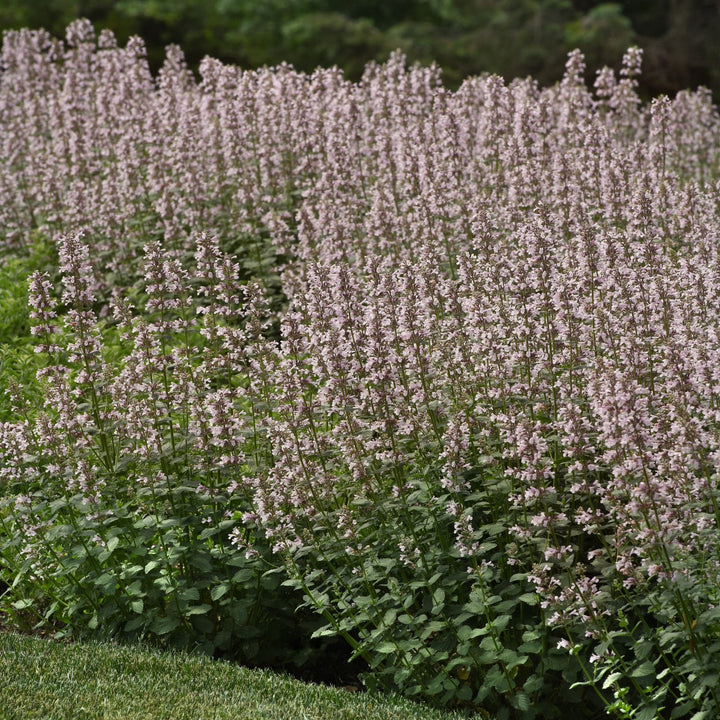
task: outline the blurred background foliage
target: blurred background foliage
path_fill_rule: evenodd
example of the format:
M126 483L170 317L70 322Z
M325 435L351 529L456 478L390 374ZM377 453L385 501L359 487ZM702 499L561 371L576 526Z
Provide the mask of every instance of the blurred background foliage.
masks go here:
M133 33L142 36L147 43L149 61L155 70L161 65L166 44L180 44L194 69L205 54L249 68L286 61L307 72L318 66L339 65L351 79L358 79L368 60L384 61L395 48L401 48L411 61L440 63L447 85L455 88L464 77L487 71L508 78L531 75L545 85L560 79L567 51L579 46L586 54L589 80L600 65L618 66L624 49L635 43L645 50L641 93L651 95L704 85L720 98L720 0L631 0L613 3L589 0L1 0L0 28L43 27L62 37L66 24L78 17L87 17L99 28L110 27L122 43Z

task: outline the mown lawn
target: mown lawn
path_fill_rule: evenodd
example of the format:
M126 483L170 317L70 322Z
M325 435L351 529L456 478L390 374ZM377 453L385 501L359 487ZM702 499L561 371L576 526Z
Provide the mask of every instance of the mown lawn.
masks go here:
M460 720L461 714L436 711L394 696L383 696L306 683L264 670L254 670L205 657L163 652L144 646L120 646L107 643L65 643L0 631L0 719L7 720L35 718L57 718L119 720L162 719L187 720L361 720Z

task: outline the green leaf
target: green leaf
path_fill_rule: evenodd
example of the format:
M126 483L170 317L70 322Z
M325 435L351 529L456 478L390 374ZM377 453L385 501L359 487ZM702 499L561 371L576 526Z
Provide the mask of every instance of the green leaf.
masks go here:
M133 612L139 615L143 613L144 607L144 603L143 598L130 602L130 606Z
M482 641L479 644L479 648L484 651L490 652L496 657L498 652L502 650L503 647L494 637L490 636L488 637L484 637Z
M248 565L249 561L244 554L237 554L224 561L225 564L236 567L242 567Z
M494 610L499 613L503 613L512 612L520 602L519 598L511 598L495 604Z
M611 686L618 680L623 677L623 673L619 672L614 672L609 675L603 682L602 689L607 689Z
M21 599L10 604L15 608L19 610L25 609L33 605L33 600L29 599Z
M62 524L64 525L57 525L49 529L46 534L46 538L53 540L64 537L70 537L75 534L75 530L72 525Z
M390 609L385 612L383 619L383 625L390 626L394 624L397 617L398 613L396 609Z
M458 639L463 642L469 640L474 629L467 625L462 625L457 631Z
M512 689L507 678L500 668L496 666L492 666L487 673L484 680L485 683L496 690L501 693L507 693L512 692Z
M649 641L638 641L633 647L633 651L635 655L638 660L643 660L648 657L655 648L654 643Z
M171 577L163 575L158 577L153 580L153 584L160 588L164 592L171 592L174 588L173 581Z
M545 682L543 677L539 675L535 674L529 677L524 683L523 688L526 693L533 694L539 690L543 687Z
M116 536L110 538L107 542L106 547L108 553L112 553L118 546L120 542L120 538Z
M543 648L542 640L538 639L520 644L517 648L519 652L537 654L541 652Z
M484 614L486 608L486 604L480 600L473 600L463 605L463 609L466 610L474 615L479 615Z
M687 700L687 701L675 706L672 711L670 717L673 720L686 717L688 712L696 706L695 702L691 700Z
M184 602L198 600L200 596L198 589L194 587L189 587L183 589L179 594L180 600Z
M229 586L226 584L222 584L212 588L211 593L211 600L215 601L224 596L229 590Z
M210 561L205 553L193 553L190 557L190 564L196 568L203 572L210 572L212 569L212 565Z
M263 589L270 591L274 591L280 584L282 577L275 570L265 571L262 576L260 582Z
M93 581L93 584L99 588L105 595L110 595L115 592L117 583L116 578L108 573L104 573Z
M397 648L395 644L390 642L383 642L374 648L374 651L381 654L390 654L396 652Z
M158 618L154 620L150 627L150 631L158 635L166 634L177 628L180 624L180 618L173 615Z
M634 678L643 678L652 676L653 678L655 675L655 668L652 662L646 661L636 668L631 672L630 676Z
M425 691L427 695L433 696L438 694L442 691L443 687L444 675L437 675L431 682L427 687Z
M231 580L234 583L243 583L249 580L253 580L256 576L256 572L248 568L243 568L245 569L238 570L233 576Z
M510 582L515 583L513 582L522 581L527 581L527 573L514 573L510 578Z
M509 648L504 648L498 655L498 660L504 662L508 671L517 666L524 664L528 659L527 655L520 654Z
M153 570L161 565L161 562L157 560L151 560L145 565L144 570L145 574L148 574Z
M184 614L187 616L197 615L201 615L206 613L213 608L212 606L206 603L194 606L191 606L186 609Z
M440 633L446 629L446 623L440 620L436 620L424 624L422 629L419 634L421 638L425 639L429 638L432 634L436 633Z
M220 532L220 528L212 526L214 527L205 528L197 538L202 541L214 536Z
M124 628L124 632L131 632L143 626L146 622L147 618L143 616L138 617L134 618L125 623Z
M408 667L401 667L394 671L393 680L396 686L402 687L403 683L412 677L412 668Z
M493 620L492 624L496 631L501 632L507 627L509 623L513 616L505 614L507 615L501 615Z
M121 575L123 579L127 579L131 577L141 575L143 572L143 567L140 565L131 565L131 566L124 568Z
M522 712L527 712L530 708L531 704L530 699L526 693L521 691L511 696L513 705Z
M462 641L466 641L473 638L485 636L490 632L490 628L487 625L480 628L472 628L466 625L462 625L458 631L458 638Z
M311 636L313 638L329 637L333 637L337 636L337 631L330 627L323 627L313 632Z

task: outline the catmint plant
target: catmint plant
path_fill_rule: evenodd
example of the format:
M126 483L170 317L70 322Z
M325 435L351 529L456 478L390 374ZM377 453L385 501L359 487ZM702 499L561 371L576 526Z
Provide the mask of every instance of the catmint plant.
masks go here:
M636 93L643 53L629 48L618 75L605 67L589 89L581 52L570 53L563 81L544 89L531 79L468 78L455 93L443 88L439 68L408 67L398 52L351 84L337 69L301 74L289 66L248 71L206 58L196 79L175 46L154 78L139 37L122 46L81 19L61 42L38 30L5 33L0 90L0 249L19 258L50 246L52 260L27 278L33 341L40 367L35 388L12 387L0 432L0 575L7 586L0 602L18 626L146 638L261 663L308 659L326 638L339 638L363 664L365 684L502 718L598 717L710 717L717 713L718 416L720 121L710 94L702 89L645 102Z
M250 474L262 471L266 458L254 427L266 411L245 392L247 359L264 319L258 314L245 331L244 298L257 297L258 289L243 290L237 279L237 265L221 253L214 239L199 237L195 266L190 272L154 242L145 247L145 285L137 301L143 308L143 316L119 293L113 301L113 320L101 321L95 313L94 275L88 247L79 235L62 238L59 249L64 290L60 299L67 309L60 317L47 276L36 274L30 281L31 314L46 366L38 373L45 390L44 408L32 417L2 426L3 483L9 490L23 486L22 495L4 494L2 557L15 591L6 600L6 610L26 622L48 625L59 634L95 633L99 635L155 638L164 643L237 656L251 663L302 662L308 652L279 640L287 628L318 625L294 613L292 593L280 587L279 566L264 539L248 527L239 544L230 532L252 505ZM257 299L248 301L248 308L259 307ZM277 631L277 642L264 644Z

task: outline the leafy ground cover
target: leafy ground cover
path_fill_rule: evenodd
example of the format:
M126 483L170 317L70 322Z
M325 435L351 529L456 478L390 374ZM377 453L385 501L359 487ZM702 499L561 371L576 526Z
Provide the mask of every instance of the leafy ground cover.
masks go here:
M0 605L12 627L66 637L135 640L293 672L320 667L330 652L354 658L365 686L498 717L695 718L717 715L720 647L718 512L720 319L720 119L703 89L641 103L635 91L643 54L628 49L619 77L606 68L588 89L581 53L570 53L563 81L551 88L489 76L470 78L454 93L442 87L437 68L407 67L399 54L352 84L334 69L304 75L287 66L248 72L206 58L197 83L172 46L157 78L150 76L140 38L119 48L111 34L78 20L61 43L40 30L5 34L0 79L0 223L4 264L7 397L0 409ZM28 315L16 308L27 287Z

